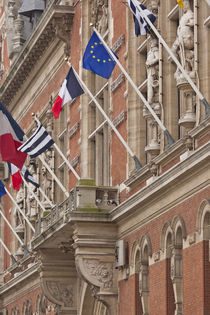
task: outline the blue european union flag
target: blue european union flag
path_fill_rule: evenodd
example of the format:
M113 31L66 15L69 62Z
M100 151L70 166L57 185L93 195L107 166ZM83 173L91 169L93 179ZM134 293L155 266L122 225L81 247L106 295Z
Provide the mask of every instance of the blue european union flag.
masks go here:
M90 70L95 73L107 79L109 79L114 68L116 63L115 62L112 58L95 32L94 31L89 41L84 54L83 59L83 68Z
M3 182L0 180L0 197L1 197L6 194L6 193Z

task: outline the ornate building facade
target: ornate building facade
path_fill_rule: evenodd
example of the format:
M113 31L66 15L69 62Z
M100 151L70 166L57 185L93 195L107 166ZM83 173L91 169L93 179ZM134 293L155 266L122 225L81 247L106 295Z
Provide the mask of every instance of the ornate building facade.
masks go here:
M0 0L0 100L29 137L36 127L32 114L35 113L80 177L79 181L52 146L42 157L68 191L67 197L39 159L27 159L27 167L48 199L44 199L39 189L23 184L18 192L13 191L6 164L0 161L0 177L34 228L34 232L7 195L0 199L1 208L25 246L21 245L1 216L0 221L0 237L14 256L16 261L0 246L0 315L55 315L210 315L210 109L203 104L153 32L149 32L146 36L135 37L133 19L127 3L116 0ZM179 61L191 79L208 101L210 101L210 8L205 0L184 0L184 10L179 7L176 0L143 0L143 4L156 16L155 26ZM110 79L106 80L82 68L82 57L92 32L92 25L97 29L114 52L157 116L175 140L172 144L167 142L166 136L151 113L141 100L117 65ZM69 68L65 60L69 60L141 163L142 167L136 165L91 99L86 93L64 106L58 120L54 120L51 109Z

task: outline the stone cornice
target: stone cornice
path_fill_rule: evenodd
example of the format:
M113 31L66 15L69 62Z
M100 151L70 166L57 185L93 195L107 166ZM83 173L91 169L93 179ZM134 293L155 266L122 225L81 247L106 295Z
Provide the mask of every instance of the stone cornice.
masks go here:
M185 179L188 173L192 175L193 169L198 167L199 165L203 165L207 168L210 161L210 141L203 145L202 147L191 153L191 155L183 161L179 162L173 167L161 175L157 177L151 184L145 187L132 196L126 201L120 205L110 212L112 221L116 221L117 222L126 216L126 217L138 207L139 209L145 203L152 199L157 193L160 194L162 190L164 190L169 187L173 185L177 181L178 181L181 176L185 175Z
M70 32L73 20L74 14L74 8L71 6L56 5L55 2L57 1L52 1L52 3L47 7L35 29L25 44L19 55L14 63L8 76L5 81L0 90L0 98L2 102L6 105L8 105L14 97L17 90L20 89L24 82L36 65L36 64L39 59L45 52L49 46L56 37L61 38L60 32L67 33L62 37L66 37L70 42Z
M163 166L164 165L168 163L175 158L181 156L179 155L186 151L186 140L187 139L183 138L174 143L173 145L168 148L162 153L153 159L154 164ZM133 172L133 174L124 182L126 186L133 187L131 186L136 186L140 183L141 183L147 178L151 175L149 165L146 165L137 172ZM210 118L207 118L189 132L189 136L195 139L199 138L199 137L208 132L209 132L210 128Z
M35 263L30 267L20 273L15 277L6 283L2 286L0 288L0 295L2 295L6 293L8 291L14 288L17 290L18 285L23 286L23 281L29 281L28 279L38 272L39 268L39 263ZM38 273L37 276L38 278Z

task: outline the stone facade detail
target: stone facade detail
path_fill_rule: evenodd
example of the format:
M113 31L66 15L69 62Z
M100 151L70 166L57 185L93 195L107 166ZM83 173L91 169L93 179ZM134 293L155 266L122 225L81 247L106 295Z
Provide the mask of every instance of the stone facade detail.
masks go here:
M116 127L122 123L126 118L126 110L123 110L113 121L114 126Z
M122 34L120 36L113 45L112 47L112 51L116 53L124 43L125 41L125 36L126 35Z
M90 1L91 6L91 10L92 14L91 17L91 21L95 27L96 27L99 32L99 33L104 34L108 28L108 0L93 0L95 1Z
M125 77L123 73L122 72L112 84L111 87L111 91L114 92L120 85L125 79Z
M105 289L109 289L113 287L113 264L107 263L103 263L99 262L96 260L84 260L84 267L89 274L93 277L95 278L99 285L99 286L103 285L101 286Z
M69 131L69 138L71 139L76 132L78 131L79 127L79 123L74 124L73 126Z
M46 281L46 286L47 286L50 293L54 299L60 302L63 302L65 308L66 307L72 307L74 302L74 293L73 286L57 281Z

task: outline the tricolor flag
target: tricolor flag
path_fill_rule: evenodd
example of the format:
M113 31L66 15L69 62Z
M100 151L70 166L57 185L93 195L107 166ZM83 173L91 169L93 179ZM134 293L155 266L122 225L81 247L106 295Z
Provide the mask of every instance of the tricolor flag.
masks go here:
M182 8L184 8L183 0L177 0L178 5Z
M26 181L31 183L32 184L37 188L41 187L40 186L35 179L26 168L24 165L21 171Z
M18 148L18 150L27 154L30 155L31 158L35 158L36 157L47 150L50 146L54 144L54 141L39 121L38 126L38 127L34 133L23 145Z
M68 102L84 93L84 92L80 84L75 75L73 67L71 67L62 85L58 95L52 108L52 112L54 116L55 119L57 119L64 105Z
M12 177L12 179L13 189L19 191L22 183L23 181L20 173L18 168L13 164L12 163L8 163L8 165L9 171Z
M19 191L22 183L23 182L22 177L20 173L20 171L14 164L10 163L8 163L8 165L9 171L12 177L12 179L13 189ZM35 187L39 188L40 185L38 184L34 178L26 168L24 165L23 168L22 167L21 172L24 177L26 181L32 183Z
M130 9L133 14L134 21L135 25L135 34L136 36L143 35L147 35L145 34L149 31L150 27L137 6L132 0L128 0L128 4ZM156 17L143 5L139 2L139 5L151 22L154 24Z
M6 191L3 183L0 179L0 197L1 197L6 194Z
M4 104L0 103L0 152L2 160L3 161L12 163L21 169L24 163L26 158L26 154L19 151L16 149L22 144L24 133L22 130L10 114L3 105Z

